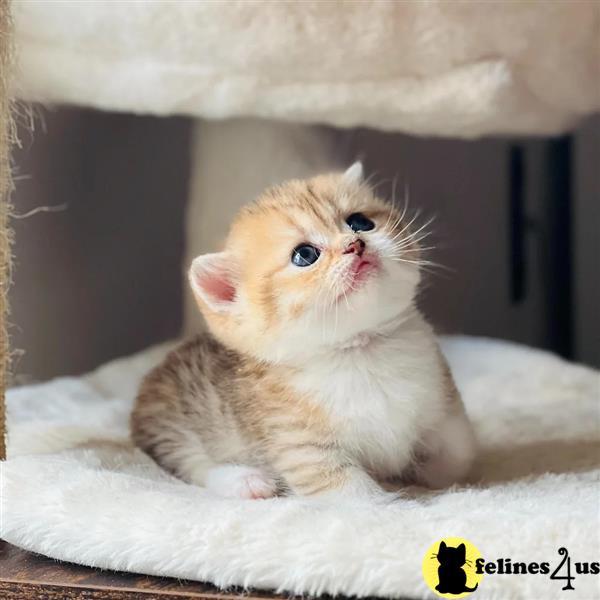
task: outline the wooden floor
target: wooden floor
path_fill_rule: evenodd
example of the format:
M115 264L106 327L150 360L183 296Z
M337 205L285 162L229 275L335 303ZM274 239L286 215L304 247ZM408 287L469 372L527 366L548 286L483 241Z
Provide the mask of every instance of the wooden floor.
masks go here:
M0 540L0 599L5 600L173 600L189 599L226 600L244 598L248 599L289 598L272 594L257 592L246 593L224 592L210 585L206 584L95 569L58 561L23 551Z

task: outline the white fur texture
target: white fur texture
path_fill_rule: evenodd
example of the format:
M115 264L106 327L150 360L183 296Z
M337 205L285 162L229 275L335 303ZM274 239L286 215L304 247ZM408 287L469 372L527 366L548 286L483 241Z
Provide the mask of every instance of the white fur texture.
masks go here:
M140 376L164 355L164 346L108 365L83 378L65 378L9 391L9 460L2 465L2 537L13 544L56 558L98 567L210 581L222 586L238 585L295 592L394 597L432 597L421 577L421 561L428 546L444 536L459 535L473 542L488 560L500 557L557 564L557 547L566 545L575 561L599 560L600 494L598 483L600 414L598 400L600 377L595 371L565 362L549 354L498 341L456 337L443 343L483 447L478 466L478 483L437 492L411 487L398 502L375 506L367 500L314 500L297 498L258 500L223 499L169 477L127 442L127 418ZM477 593L487 599L563 598L562 583L543 576L485 576ZM597 577L577 576L570 599L597 598Z
M246 1L198 2L169 0L148 2L21 0L13 3L19 61L17 92L23 99L75 104L138 113L181 114L220 119L244 115L301 122L320 122L344 127L362 125L421 134L471 137L493 133L553 133L571 126L578 118L600 108L598 85L600 59L598 2L591 1L489 2L395 2L389 1L329 2L310 0L299 2Z
M328 340L344 334L343 348L321 350L317 344L322 341L321 330L328 324L310 320L302 325L308 342L295 344L303 349L294 357L299 370L290 379L290 384L301 396L305 394L319 402L334 424L343 448L382 479L394 477L410 464L412 454L426 435L426 450L432 459L444 458L450 470L460 472L473 462L474 446L471 428L458 401L450 408L448 392L445 388L443 367L437 353L437 344L431 328L418 313L403 315L372 329L367 329L368 320L402 305L400 298L387 292L406 287L392 284L398 279L381 277L381 281L376 280L349 295L347 308L342 301L339 318L329 317L332 322L339 321L326 336ZM371 331L372 339L361 346L349 348L347 338L356 339L356 333L347 335L351 327L357 327L359 339L365 335L364 330ZM427 481L430 470L440 470L428 460L423 469ZM437 473L432 473L432 481L440 479Z

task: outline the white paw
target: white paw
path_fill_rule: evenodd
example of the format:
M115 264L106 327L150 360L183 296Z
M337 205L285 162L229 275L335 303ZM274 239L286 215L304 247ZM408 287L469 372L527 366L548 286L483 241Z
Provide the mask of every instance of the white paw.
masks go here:
M208 470L205 482L206 487L214 493L224 497L250 499L263 499L272 497L276 495L277 488L274 480L260 469L243 465L221 465Z

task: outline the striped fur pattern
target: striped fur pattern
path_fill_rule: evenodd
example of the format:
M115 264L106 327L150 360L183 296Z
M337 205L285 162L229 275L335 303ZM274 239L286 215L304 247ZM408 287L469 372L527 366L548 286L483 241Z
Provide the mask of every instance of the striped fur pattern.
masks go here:
M277 494L386 496L381 483L409 476L434 487L449 485L467 476L475 451L474 437L454 382L432 332L413 302L420 279L422 233L402 211L378 198L362 178L362 166L357 163L344 173L291 182L266 191L258 200L242 209L232 226L223 251L195 258L190 270L190 283L209 330L179 347L143 380L131 421L133 440L166 469L189 482L205 486L224 496L263 498ZM301 267L291 263L293 249L306 242L320 251L315 263ZM361 213L375 225L371 231L355 231L345 222L352 213Z

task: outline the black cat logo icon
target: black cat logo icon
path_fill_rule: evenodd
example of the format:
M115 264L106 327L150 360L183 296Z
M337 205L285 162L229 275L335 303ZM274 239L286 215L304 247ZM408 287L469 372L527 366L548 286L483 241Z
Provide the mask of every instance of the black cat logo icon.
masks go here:
M461 598L473 593L477 588L484 574L477 574L475 568L475 561L482 556L478 549L468 541L458 537L447 537L433 544L428 550L423 560L423 576L430 589L440 596L446 598Z

